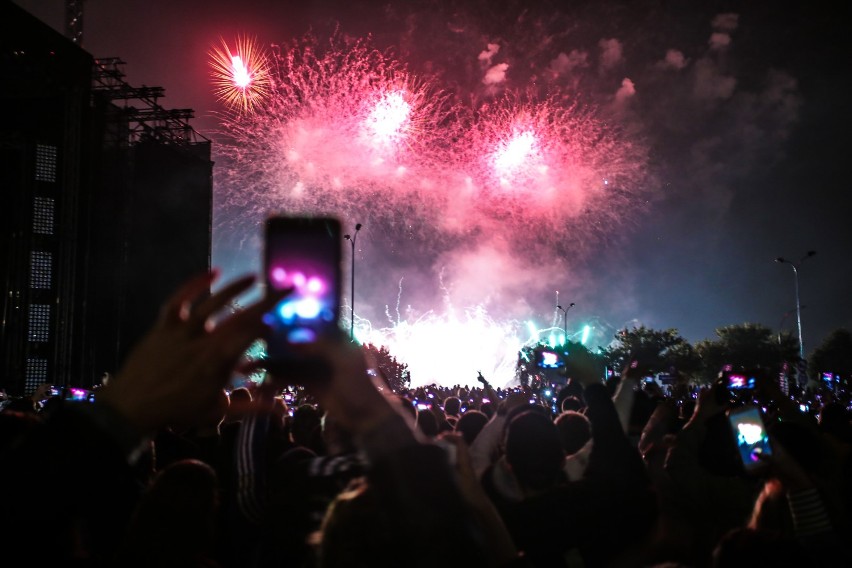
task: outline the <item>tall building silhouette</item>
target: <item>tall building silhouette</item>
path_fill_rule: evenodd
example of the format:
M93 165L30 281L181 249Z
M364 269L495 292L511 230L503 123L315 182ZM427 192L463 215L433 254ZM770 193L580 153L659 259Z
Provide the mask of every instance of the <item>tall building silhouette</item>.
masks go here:
M27 394L40 384L89 386L99 383L104 372L116 372L125 355L156 318L159 305L181 281L210 268L212 173L209 142L190 128L191 109L165 109L158 101L164 94L162 87L133 87L126 83L119 58L96 59L67 38L10 2L0 2L0 72L4 78L0 96L4 117L0 124L0 299L0 385L11 394Z

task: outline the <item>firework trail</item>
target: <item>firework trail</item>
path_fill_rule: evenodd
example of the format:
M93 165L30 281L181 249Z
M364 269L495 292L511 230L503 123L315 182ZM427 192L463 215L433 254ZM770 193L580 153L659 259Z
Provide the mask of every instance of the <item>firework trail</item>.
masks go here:
M531 309L528 303L512 299L535 293L545 279L524 257L533 251L555 256L550 271L565 270L567 261L609 238L639 204L647 159L642 146L558 89L543 98L532 92L505 92L478 106L462 103L461 98L438 87L436 78L414 76L397 59L372 47L367 39L347 40L335 34L325 45L310 36L276 49L271 57L269 89L250 106L230 106L222 115L222 131L216 136L217 189L228 217L244 229L248 219L257 223L271 211L336 214L346 221L360 221L383 237L363 259L391 275L397 268L390 252L417 258L422 270L447 268L443 312L410 313L380 330L371 328L368 320L359 321L362 339L390 346L391 351L409 364L414 382L440 378L427 361L476 336L476 357L468 357L469 375L453 382L475 381L475 369L496 376L497 384L509 382L524 331L522 311ZM377 287L361 285L359 299L377 313L384 302ZM488 316L486 305L506 315L500 322ZM454 310L450 297L464 307ZM465 288L475 289L475 294L463 294Z

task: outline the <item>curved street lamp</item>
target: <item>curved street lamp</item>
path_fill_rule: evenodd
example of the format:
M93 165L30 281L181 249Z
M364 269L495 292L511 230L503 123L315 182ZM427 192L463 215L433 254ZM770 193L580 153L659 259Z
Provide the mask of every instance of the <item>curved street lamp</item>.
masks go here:
M357 223L353 235L345 234L344 238L350 242L351 246L351 299L350 303L351 311L350 340L354 340L354 305L355 283L355 245L358 233L362 227L362 223Z
M567 326L567 314L568 310L569 310L575 306L575 302L571 302L566 309L561 305L555 306L564 313L564 325L563 329L565 334L566 342L568 337Z
M802 333L801 318L801 309L799 291L799 281L798 277L799 269L805 260L815 255L816 251L811 250L806 253L797 263L779 256L774 261L781 264L789 264L793 270L794 276L795 292L796 308L798 332L800 359L804 362L804 349Z

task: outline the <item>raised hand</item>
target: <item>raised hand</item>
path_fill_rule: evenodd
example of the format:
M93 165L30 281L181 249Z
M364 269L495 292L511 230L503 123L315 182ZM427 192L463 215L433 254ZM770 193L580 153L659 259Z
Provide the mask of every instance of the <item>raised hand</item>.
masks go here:
M198 276L185 283L164 305L157 323L134 348L118 374L99 394L98 398L126 416L142 435L151 433L167 425L191 425L200 416L204 416L227 383L240 358L252 342L264 334L265 326L261 317L289 292L270 292L268 296L238 313L227 316L214 325L212 317L255 282L255 277L247 276L236 280L214 294L207 296L207 291L217 275L210 273Z

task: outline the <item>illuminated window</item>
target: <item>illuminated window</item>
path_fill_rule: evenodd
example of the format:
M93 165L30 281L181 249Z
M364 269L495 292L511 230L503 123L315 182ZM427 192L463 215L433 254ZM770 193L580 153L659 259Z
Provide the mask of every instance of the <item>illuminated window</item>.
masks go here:
M28 338L30 342L47 342L49 337L50 306L46 304L31 304L29 308L29 329Z
M33 232L37 234L52 235L54 231L54 199L45 197L35 197L33 209Z
M52 265L52 254L48 252L31 251L31 264L30 287L34 289L48 289L51 287Z
M36 149L35 179L38 181L55 182L56 180L57 150L55 146L44 145L38 144Z

